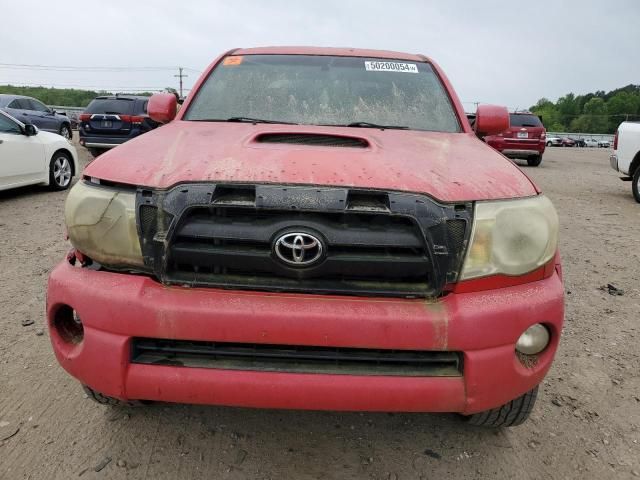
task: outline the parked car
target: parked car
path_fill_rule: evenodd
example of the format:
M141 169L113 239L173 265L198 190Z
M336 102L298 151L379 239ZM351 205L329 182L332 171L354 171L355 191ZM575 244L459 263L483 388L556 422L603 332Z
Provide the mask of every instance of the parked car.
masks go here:
M72 138L71 122L65 115L61 115L38 100L34 98L20 95L0 94L0 109L8 113L14 118L25 124L32 124L39 128L37 129L58 134L68 139Z
M438 412L460 412L473 424L493 427L518 425L527 418L556 351L563 323L563 289L557 245L558 218L552 203L518 167L477 138L506 131L510 120L505 107L479 105L472 130L459 100L440 67L422 55L371 50L298 47L237 49L213 61L177 115L175 95L160 92L149 99L149 116L166 125L106 153L91 162L66 199L65 218L72 250L50 274L47 295L47 319L53 350L62 367L83 384L90 398L104 404L139 400L296 409Z
M620 124L614 136L613 147L614 152L610 157L610 164L613 169L623 174L622 180L627 181L631 181L633 195L636 201L640 204L640 122L631 122L627 121Z
M571 140L573 140L575 148L576 147L585 147L586 145L584 139L580 138L571 138Z
M590 138L588 139L584 139L585 146L588 147L598 147L598 141L594 139Z
M34 184L48 185L51 189L60 190L67 189L71 184L72 177L79 172L76 151L74 147L70 142L59 135L40 130L32 124L25 124L0 109L0 190L4 190Z
M609 148L611 145L609 141L604 139L602 139L598 141L598 147L601 148Z
M547 134L546 139L546 146L562 146L562 138L557 136L548 136Z
M517 158L526 159L529 166L539 166L542 160L542 156L545 150L546 131L539 117L530 113L512 113L509 115L510 121L510 125L508 129L496 135L485 137L485 142L506 156L512 158Z
M575 145L575 141L572 139L568 137L563 137L561 142L561 146L564 147L574 147Z
M147 116L147 105L150 97L144 96L116 95L114 96L101 96L94 99L80 116L79 130L80 144L88 148L94 157L103 152L151 130L159 125Z

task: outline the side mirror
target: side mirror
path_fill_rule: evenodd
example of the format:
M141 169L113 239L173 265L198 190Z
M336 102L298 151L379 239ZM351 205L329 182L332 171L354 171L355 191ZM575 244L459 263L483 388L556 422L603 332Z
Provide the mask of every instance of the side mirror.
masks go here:
M491 105L480 105L477 109L476 118L474 128L476 135L481 136L495 135L496 134L501 133L508 129L510 125L509 114L506 107Z
M177 111L177 104L175 95L171 93L158 93L151 96L148 103L147 112L150 118L155 121L163 124L171 121L175 118Z
M32 124L25 124L23 132L24 132L24 135L29 136L33 136L37 134L37 128Z

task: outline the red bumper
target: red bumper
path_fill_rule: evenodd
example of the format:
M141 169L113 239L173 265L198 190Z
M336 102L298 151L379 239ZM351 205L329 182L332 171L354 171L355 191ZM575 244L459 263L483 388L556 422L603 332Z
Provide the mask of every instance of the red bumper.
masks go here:
M508 156L518 158L523 156L540 155L544 153L546 146L545 140L531 139L527 140L523 140L494 136L490 136L485 138L486 143L496 150Z
M117 398L256 407L306 409L447 412L473 413L501 405L535 387L548 371L557 347L563 319L563 289L559 275L528 284L481 292L450 294L435 303L416 300L263 293L167 287L143 276L102 272L72 267L66 260L56 267L48 280L47 314L53 348L60 363L70 374L97 391ZM132 337L138 337L229 342L420 350L447 350L463 352L464 374L459 377L420 377L370 376L246 371L136 364L130 362ZM532 368L525 368L514 354L514 345L521 333L533 323L544 323L551 331L551 343ZM84 324L84 340L76 345L63 341L53 323L54 314L66 304L77 311Z

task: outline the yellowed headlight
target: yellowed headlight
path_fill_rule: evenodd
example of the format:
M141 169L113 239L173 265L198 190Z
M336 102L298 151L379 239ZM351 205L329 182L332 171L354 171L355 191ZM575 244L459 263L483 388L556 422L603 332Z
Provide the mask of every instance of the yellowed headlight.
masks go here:
M542 195L523 199L486 202L477 202L475 207L474 222L470 243L460 279L463 280L497 274L504 274L513 276L526 274L545 264L554 257L557 247L559 225L557 214L550 200Z
M144 266L136 225L135 202L135 193L97 185L92 185L84 181L79 181L71 190L67 198L65 206L65 217L69 238L73 246L92 259L102 264L115 267L129 267Z

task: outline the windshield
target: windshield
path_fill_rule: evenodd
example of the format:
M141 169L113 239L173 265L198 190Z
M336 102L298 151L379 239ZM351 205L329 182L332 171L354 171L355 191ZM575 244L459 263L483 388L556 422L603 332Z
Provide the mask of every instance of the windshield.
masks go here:
M297 55L248 55L227 57L215 69L199 89L183 119L201 121L226 121L240 118L245 120L256 119L278 123L334 125L407 127L411 129L458 133L460 126L449 98L439 78L429 63L382 60L373 58Z

